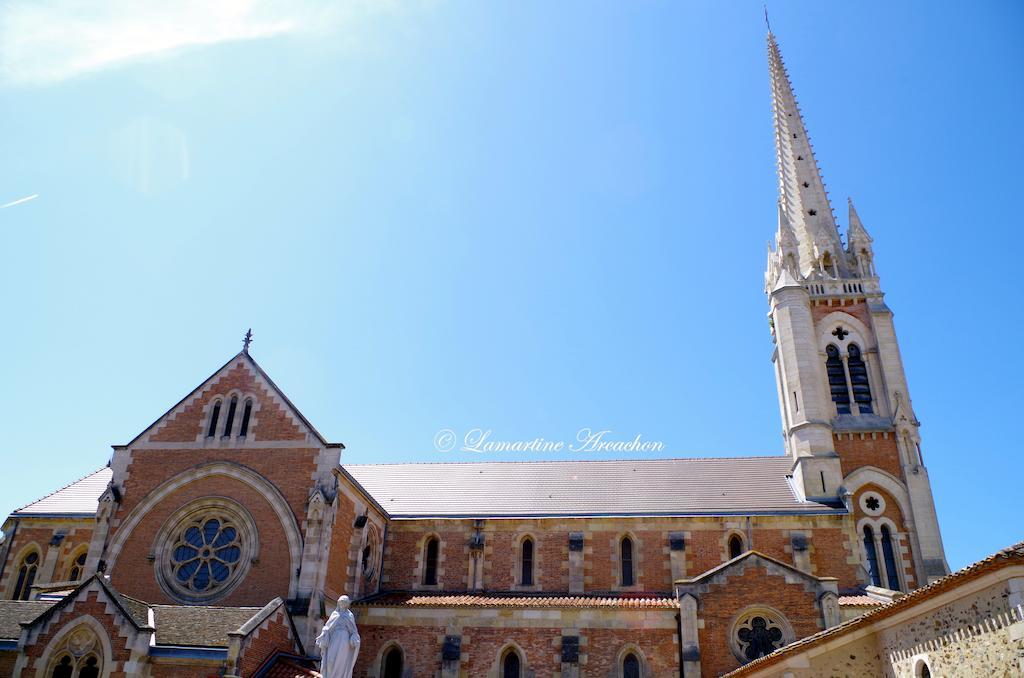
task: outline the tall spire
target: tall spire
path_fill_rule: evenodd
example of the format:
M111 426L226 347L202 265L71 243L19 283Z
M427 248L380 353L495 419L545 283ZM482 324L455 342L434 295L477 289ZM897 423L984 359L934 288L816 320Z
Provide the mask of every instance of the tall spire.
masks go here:
M773 34L768 32L768 50L772 95L781 209L784 213L799 242L799 272L806 276L816 270L830 276L845 273L847 268L841 241L832 210L778 45Z

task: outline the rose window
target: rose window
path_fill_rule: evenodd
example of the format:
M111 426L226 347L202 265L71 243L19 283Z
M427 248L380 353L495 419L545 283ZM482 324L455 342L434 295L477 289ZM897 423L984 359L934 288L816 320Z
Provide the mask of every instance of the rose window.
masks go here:
M767 614L758 613L749 616L738 624L735 633L735 639L740 653L745 660L750 661L766 655L781 647L785 644L783 630L780 624Z
M242 544L238 528L231 521L219 516L207 516L189 522L180 533L173 547L170 560L172 579L176 585L195 595L207 595L215 593L230 580L241 560Z

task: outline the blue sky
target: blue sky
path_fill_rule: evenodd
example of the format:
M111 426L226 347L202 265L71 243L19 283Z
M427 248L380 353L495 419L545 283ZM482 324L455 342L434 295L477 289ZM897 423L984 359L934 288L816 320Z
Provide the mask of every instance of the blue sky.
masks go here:
M434 451L437 430L491 429L498 439L570 439L584 426L664 442L666 456L760 455L782 453L763 284L765 242L775 231L776 183L761 2L363 3L262 2L190 3L113 2L89 15L67 0L0 7L0 204L36 197L0 210L4 294L1 513L93 470L239 349L245 328L254 328L253 355L328 438L346 443L349 462L462 460L480 456ZM1024 86L1024 8L1018 3L786 3L771 3L770 13L841 223L849 194L875 241L877 266L896 320L951 567L959 567L1020 539L1019 502L1023 450L1013 426L1024 403L1016 384L1018 257Z

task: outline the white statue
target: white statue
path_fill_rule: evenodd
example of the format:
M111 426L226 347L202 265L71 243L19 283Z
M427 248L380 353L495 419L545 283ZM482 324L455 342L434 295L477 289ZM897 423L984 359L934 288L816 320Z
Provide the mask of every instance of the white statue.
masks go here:
M320 649L321 659L321 667L320 672L323 678L351 678L361 642L353 613L349 610L350 600L347 595L342 595L338 600L336 609L329 617L315 642Z

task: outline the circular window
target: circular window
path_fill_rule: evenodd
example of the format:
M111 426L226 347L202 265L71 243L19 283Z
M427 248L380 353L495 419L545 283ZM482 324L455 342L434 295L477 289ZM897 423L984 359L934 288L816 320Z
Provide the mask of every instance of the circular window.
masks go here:
M875 492L865 492L860 496L859 503L861 510L866 514L872 516L876 516L880 515L885 511L886 505L884 498L879 494Z
M734 654L740 661L748 662L768 654L792 641L793 635L788 623L779 615L773 611L762 609L747 611L739 617L734 625L730 640Z
M157 549L158 577L164 590L173 597L189 602L207 601L225 594L243 578L256 552L256 531L251 518L240 506L224 501L208 501L186 507L170 519L158 538Z
M376 572L378 545L376 530L371 523L367 529L365 544L361 553L361 568L364 578L369 581L373 579Z

